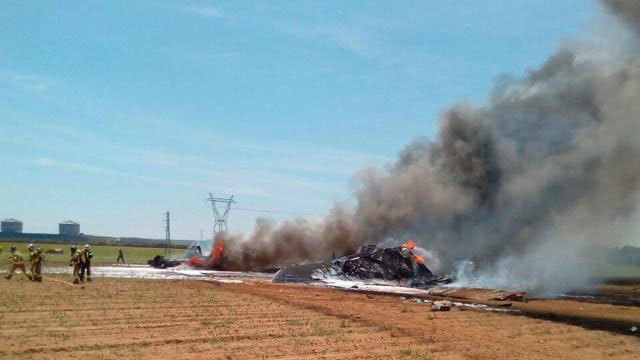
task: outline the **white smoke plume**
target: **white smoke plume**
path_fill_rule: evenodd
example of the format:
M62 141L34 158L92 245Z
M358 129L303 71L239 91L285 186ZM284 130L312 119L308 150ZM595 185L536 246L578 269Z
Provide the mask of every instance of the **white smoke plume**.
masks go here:
M637 209L640 184L640 58L637 51L640 40L640 0L604 0L605 8L624 23L634 43L626 47L625 56L611 61L590 57L588 53L567 47L559 49L543 64L520 78L506 76L497 83L486 105L456 104L442 112L440 132L435 140L419 139L408 145L388 170L368 169L357 175L360 185L356 193L357 206L352 210L337 205L322 224L311 224L303 220L292 220L277 228L264 219L258 220L254 233L247 238L235 237L228 242L228 265L241 269L255 269L326 259L334 251L340 254L356 250L362 244L413 239L423 248L437 255L442 271L454 272L459 261L473 261L473 281L482 286L518 287L536 291L552 291L584 285L593 276L587 254L592 244L617 245L629 239L610 236L606 229L626 225Z

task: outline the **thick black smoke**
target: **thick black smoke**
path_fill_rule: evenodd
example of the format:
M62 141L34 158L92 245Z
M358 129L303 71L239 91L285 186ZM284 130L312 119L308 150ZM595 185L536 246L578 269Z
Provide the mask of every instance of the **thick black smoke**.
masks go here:
M459 260L472 260L477 271L473 280L483 285L560 289L579 285L591 276L592 267L582 260L590 245L601 243L615 245L624 240L608 235L606 230L623 223L636 212L640 183L640 56L632 50L615 61L590 59L590 55L563 47L544 63L521 78L505 78L499 81L485 106L457 103L442 113L440 131L436 140L419 139L408 145L393 165L385 171L369 169L357 175L360 185L356 193L357 205L353 211L337 206L322 224L312 224L304 220L292 220L276 228L268 220L260 219L251 237L230 239L227 255L232 266L243 269L258 269L327 258L332 252L347 253L366 243L398 242L412 239L438 256L441 271L454 271ZM636 43L640 38L640 1L604 0L606 7L626 24Z

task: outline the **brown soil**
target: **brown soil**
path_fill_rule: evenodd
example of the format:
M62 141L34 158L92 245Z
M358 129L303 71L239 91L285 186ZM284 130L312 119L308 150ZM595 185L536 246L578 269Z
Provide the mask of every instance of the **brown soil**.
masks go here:
M296 359L305 358L342 359L346 358L453 359L595 359L610 358L637 359L640 354L640 337L599 330L548 320L508 314L455 308L449 312L431 313L429 305L389 296L353 293L307 285L277 284L256 280L238 284L225 284L203 281L164 280L100 279L85 285L83 289L48 280L40 284L16 279L3 282L0 288L0 358L17 359L86 358L97 359L130 358L176 359L185 358L232 359L275 358ZM521 306L538 307L543 312L597 312L596 316L619 318L640 323L640 308L582 303L568 300L531 301Z

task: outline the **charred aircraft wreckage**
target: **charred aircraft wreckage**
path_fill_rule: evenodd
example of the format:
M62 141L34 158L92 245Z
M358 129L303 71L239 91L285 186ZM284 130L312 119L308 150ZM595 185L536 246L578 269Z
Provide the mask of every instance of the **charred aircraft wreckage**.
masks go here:
M375 245L366 245L361 247L357 253L341 257L328 262L293 265L279 269L273 277L273 282L298 282L309 283L332 279L368 281L389 281L405 286L424 288L450 283L452 279L448 277L434 275L424 263L424 259L415 253L415 243L410 240L405 244L395 247L382 248ZM223 238L217 238L209 255L203 256L201 251L188 251L187 258L180 260L169 260L159 255L148 261L149 265L158 268L167 268L185 264L200 268L219 270L235 270L224 268L224 242Z
M297 265L282 268L273 277L273 282L311 282L320 281L331 278L345 280L377 280L394 281L406 286L428 288L439 285L450 283L452 278L434 275L426 266L422 257L415 254L415 244L412 240L400 246L387 248L380 248L375 245L363 245L357 253L339 258L327 263L320 263Z

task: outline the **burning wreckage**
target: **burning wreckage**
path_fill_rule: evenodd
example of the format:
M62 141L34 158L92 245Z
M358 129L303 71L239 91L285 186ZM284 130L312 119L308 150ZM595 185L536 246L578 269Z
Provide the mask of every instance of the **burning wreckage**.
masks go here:
M224 242L223 238L219 237L215 239L211 253L207 256L203 256L201 247L198 245L192 245L187 248L186 257L180 259L176 258L172 259L168 259L161 255L156 256L147 262L149 266L156 268L162 269L174 267L185 264L200 268L219 270L223 270L222 264L223 260L222 254L224 249Z
M279 270L273 277L273 282L312 282L332 278L347 280L379 280L394 281L406 286L428 288L439 285L450 283L452 278L434 275L426 266L422 257L415 254L415 244L412 240L398 247L380 248L375 245L363 245L357 253L336 259L329 263L319 263L289 266Z
M324 280L330 278L348 280L377 280L392 281L405 286L426 288L449 283L452 278L434 275L424 263L424 259L415 253L415 243L411 240L398 247L382 248L375 245L366 245L361 247L357 253L339 258L327 263L317 263L287 266L278 270L273 277L273 282L311 282ZM169 259L159 255L148 261L148 265L158 268L169 268L184 264L200 268L219 270L235 270L225 268L223 252L225 246L223 237L218 237L214 242L211 253L204 257L200 251L188 251L187 257L181 260Z
M281 268L273 276L272 281L276 283L331 283L335 280L349 282L358 282L370 285L391 285L409 287L428 290L429 295L469 301L523 301L527 292L519 291L508 291L497 289L453 288L440 286L454 282L451 277L434 275L425 264L423 258L415 253L415 243L411 240L398 247L382 248L375 245L366 245L361 247L357 253L336 259L329 262L294 265ZM200 251L188 252L187 256L181 260L169 260L159 255L149 261L149 265L158 268L168 268L183 264L202 269L232 271L237 269L225 265L223 250L225 241L221 238L217 238L214 242L212 251L204 257ZM350 289L358 286L349 286Z

